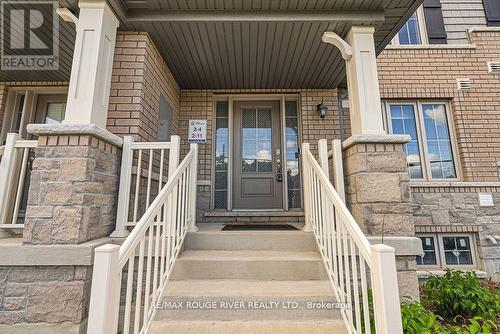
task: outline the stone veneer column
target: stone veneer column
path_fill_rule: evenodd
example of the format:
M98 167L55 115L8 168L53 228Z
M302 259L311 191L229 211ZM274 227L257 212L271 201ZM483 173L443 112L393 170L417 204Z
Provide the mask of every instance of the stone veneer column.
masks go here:
M418 285L415 256L421 252L421 248L416 245L415 232L407 163L403 145L411 139L407 135L359 135L348 138L343 144L344 169L346 188L346 202L352 214L362 229L368 236L381 237L390 236L386 241L397 239L399 244L408 244L408 248L413 249L415 254L400 255L396 254L400 295L418 297ZM380 242L387 243L378 238Z
M28 131L38 136L39 145L36 149L33 163L23 239L25 244L77 244L96 239L106 237L114 230L119 178L121 148L121 139L105 130L94 125L33 125L28 125Z

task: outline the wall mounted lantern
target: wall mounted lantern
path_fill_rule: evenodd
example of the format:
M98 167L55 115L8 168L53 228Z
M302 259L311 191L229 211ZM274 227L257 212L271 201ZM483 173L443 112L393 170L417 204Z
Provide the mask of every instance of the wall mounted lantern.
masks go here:
M325 106L324 101L323 99L321 103L317 105L317 110L320 117L323 118L325 117L328 109L326 105Z

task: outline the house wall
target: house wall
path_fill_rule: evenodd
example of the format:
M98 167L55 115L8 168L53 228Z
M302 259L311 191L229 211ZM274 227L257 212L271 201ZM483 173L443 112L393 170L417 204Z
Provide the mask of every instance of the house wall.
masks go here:
M447 35L448 44L465 44L469 43L467 31L469 27L486 27L487 25L483 3L483 0L441 0L441 9L443 14L443 18Z
M416 48L404 47L386 49L378 58L379 77L382 98L388 100L433 100L448 101L451 109L452 123L455 132L462 176L461 182L411 182L414 222L417 233L459 233L470 232L475 235L480 261L479 268L487 271L489 277L500 279L500 244L495 244L494 240L500 233L500 96L499 92L500 76L488 74L486 61L499 60L500 48L500 29L486 28L482 30L475 30L469 34L461 27L472 45L468 47ZM456 78L470 78L473 86L469 92L459 93L456 84ZM478 196L479 192L493 194L494 207L480 207ZM442 0L444 13L446 13L445 4L452 1Z

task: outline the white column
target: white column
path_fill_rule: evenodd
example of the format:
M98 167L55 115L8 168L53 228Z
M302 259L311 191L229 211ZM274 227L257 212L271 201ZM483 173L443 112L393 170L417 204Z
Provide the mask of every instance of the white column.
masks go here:
M346 68L348 89L350 106L350 114L352 131L352 135L379 134L385 134L383 127L379 86L376 59L374 39L374 27L354 26L349 32L347 38L347 43L351 46L352 54L346 61Z
M77 31L72 66L66 111L64 123L95 124L103 128L106 127L111 76L116 36L116 32L119 22L117 18L105 0L83 0L79 1L80 13L77 26Z

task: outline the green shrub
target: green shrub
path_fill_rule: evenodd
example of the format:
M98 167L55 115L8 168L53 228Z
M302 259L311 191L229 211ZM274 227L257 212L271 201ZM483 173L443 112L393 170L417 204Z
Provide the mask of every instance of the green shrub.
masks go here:
M427 311L423 306L423 305L417 302L404 302L401 307L402 321L404 332L406 334L424 334L439 333L440 325L437 320L435 315L431 312Z
M447 270L443 277L431 276L422 288L422 303L426 308L448 323L466 323L468 319L472 319L478 317L488 320L496 321L497 315L500 314L500 293L491 291L481 287L478 277L472 272L464 272L453 270Z

